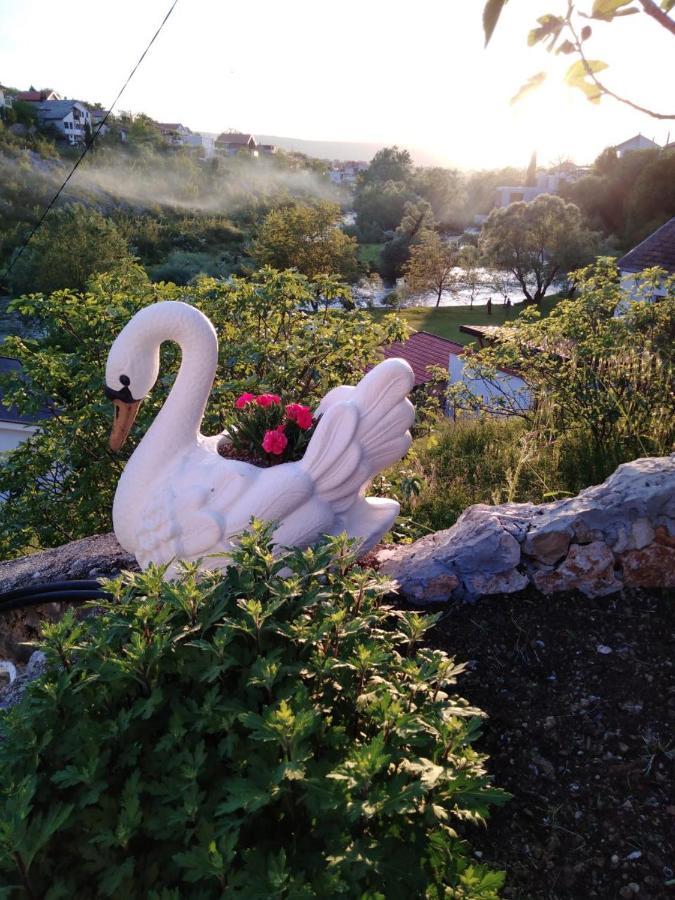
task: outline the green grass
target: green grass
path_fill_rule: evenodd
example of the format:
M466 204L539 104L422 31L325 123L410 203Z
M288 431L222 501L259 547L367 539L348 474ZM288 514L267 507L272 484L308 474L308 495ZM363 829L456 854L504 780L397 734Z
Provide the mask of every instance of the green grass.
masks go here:
M485 306L439 307L416 307L404 309L397 312L416 331L426 331L463 345L474 342L475 338L458 330L460 325L501 325L517 318L523 306L519 304L508 311L504 306L493 304L492 315L488 315ZM555 294L544 299L540 308L543 315L548 315L558 301L562 298L563 294ZM377 309L369 311L378 320L391 311L386 309Z
M358 246L358 258L360 262L374 267L378 263L380 253L384 245L383 243L365 243Z

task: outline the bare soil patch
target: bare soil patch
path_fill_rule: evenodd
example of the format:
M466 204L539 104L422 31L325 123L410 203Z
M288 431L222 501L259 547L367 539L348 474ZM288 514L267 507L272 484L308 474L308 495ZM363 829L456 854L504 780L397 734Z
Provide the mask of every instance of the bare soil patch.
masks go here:
M592 601L577 593L546 598L533 591L482 599L474 605L453 605L429 637L429 642L470 663L458 691L488 714L480 748L491 756L489 766L496 783L514 795L508 805L494 812L485 833L471 835L471 843L483 861L508 872L504 896L521 900L585 900L589 898L634 898L642 900L675 896L675 597L672 592L632 591Z

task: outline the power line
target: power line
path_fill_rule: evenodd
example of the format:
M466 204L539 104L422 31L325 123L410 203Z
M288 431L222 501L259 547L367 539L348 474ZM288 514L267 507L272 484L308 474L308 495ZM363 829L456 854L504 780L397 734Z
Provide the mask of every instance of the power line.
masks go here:
M110 107L101 121L98 125L89 142L85 143L85 147L56 193L50 201L41 217L21 246L0 278L5 278L9 275L26 248L45 220L48 214L66 187L84 158L94 143L96 138L107 121L114 108L165 25L179 0L173 0L171 6L148 44L127 78Z

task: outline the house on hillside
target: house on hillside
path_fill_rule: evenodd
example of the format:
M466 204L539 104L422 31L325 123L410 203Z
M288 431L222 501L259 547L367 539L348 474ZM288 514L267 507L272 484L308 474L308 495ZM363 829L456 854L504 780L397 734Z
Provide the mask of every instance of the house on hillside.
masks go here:
M204 158L209 158L213 156L215 152L215 142L212 136L204 134L191 132L183 135L183 146L203 151Z
M659 145L652 140L640 134L638 134L614 147L618 157L621 158L632 152L649 149L659 149Z
M51 414L46 408L42 408L32 416L26 416L19 414L15 407L3 404L2 390L0 388L0 453L9 451L14 449L38 430L38 424L41 419L48 418ZM21 369L21 363L16 359L0 356L0 375L6 375Z
M82 102L71 100L52 100L41 103L37 108L38 123L43 127L51 127L72 146L84 143L88 136L92 135L92 119L88 108Z
M474 394L482 397L486 410L495 414L503 413L505 405L512 412L529 409L532 402L531 393L525 381L511 370L499 369L494 379L486 380L471 368L471 351L457 343L427 332L422 331L413 333L407 341L387 345L382 348L385 358L398 357L405 359L413 369L416 389L421 388L433 380L429 367L439 367L448 372L448 381L450 385L462 384ZM446 405L446 415L450 412Z
M18 92L15 96L16 101L38 104L48 101L58 101L63 99L59 93L50 89L33 90Z
M107 110L98 107L94 108L88 107L90 115L92 128L95 132L97 130L105 118L108 114ZM100 136L104 136L111 130L107 123L101 127L98 133Z
M13 105L13 96L7 88L1 85L0 86L0 116L3 116L6 110L12 109Z
M216 150L229 156L234 155L242 151L249 152L253 157L258 157L259 153L259 146L255 137L251 134L232 132L226 132L219 135L215 142Z
M665 293L657 288L652 297L646 297L637 290L635 278L636 274L647 268L658 267L664 269L669 276L675 276L675 217L673 217L617 261L621 277L621 285L631 300L656 300ZM621 308L617 308L617 312L621 312Z
M166 143L173 146L183 146L186 138L192 134L191 130L180 123L156 123L156 125Z

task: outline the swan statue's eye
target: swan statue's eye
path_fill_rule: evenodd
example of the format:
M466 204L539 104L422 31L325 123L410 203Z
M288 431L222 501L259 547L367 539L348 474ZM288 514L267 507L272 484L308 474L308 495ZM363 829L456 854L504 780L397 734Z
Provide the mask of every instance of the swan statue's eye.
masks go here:
M120 383L127 387L130 383L130 379L128 375L123 374L119 376Z

